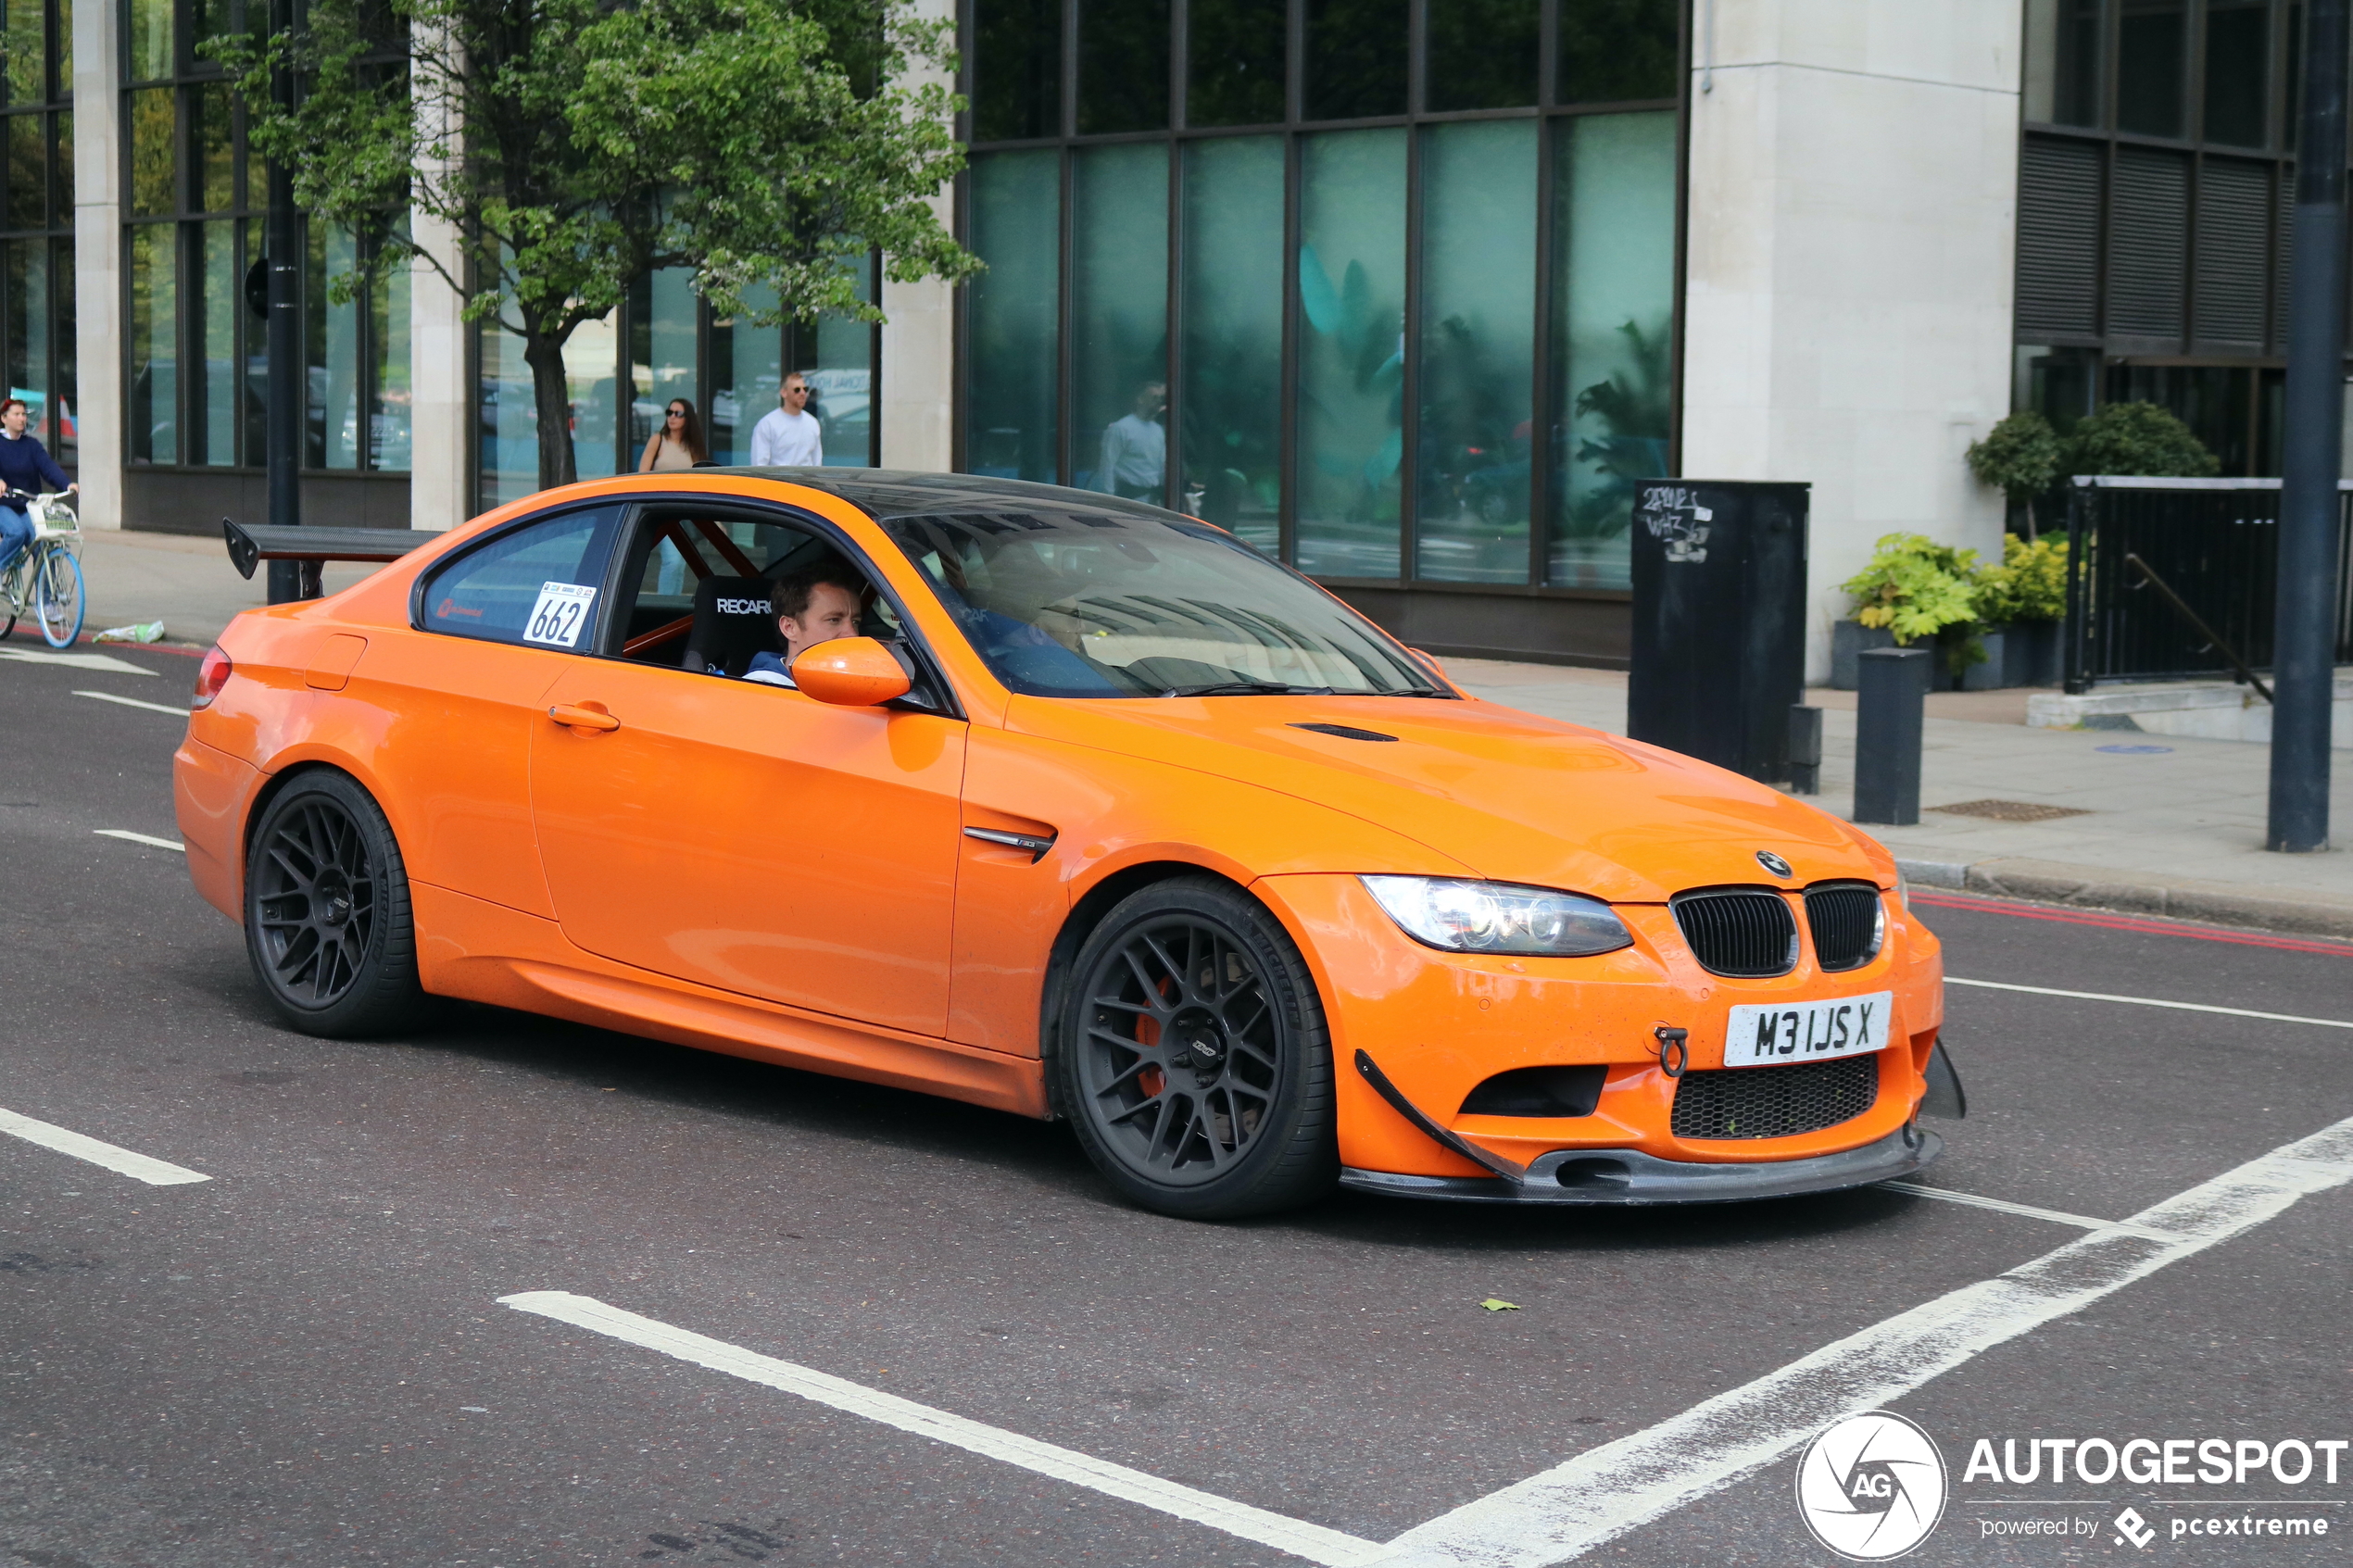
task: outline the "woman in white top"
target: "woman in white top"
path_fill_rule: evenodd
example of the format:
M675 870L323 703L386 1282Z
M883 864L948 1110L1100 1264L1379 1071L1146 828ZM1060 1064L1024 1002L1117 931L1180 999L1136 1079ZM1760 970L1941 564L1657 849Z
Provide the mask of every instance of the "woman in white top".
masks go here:
M688 470L709 459L695 408L691 401L676 397L669 403L663 426L649 438L640 460L638 472Z

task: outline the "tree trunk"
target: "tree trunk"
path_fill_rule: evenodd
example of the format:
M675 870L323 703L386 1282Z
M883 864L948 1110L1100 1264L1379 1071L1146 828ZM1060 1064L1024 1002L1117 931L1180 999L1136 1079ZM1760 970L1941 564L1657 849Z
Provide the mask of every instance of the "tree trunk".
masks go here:
M525 336L524 357L533 372L538 458L538 482L542 490L570 483L577 477L572 430L572 413L561 340L533 332Z

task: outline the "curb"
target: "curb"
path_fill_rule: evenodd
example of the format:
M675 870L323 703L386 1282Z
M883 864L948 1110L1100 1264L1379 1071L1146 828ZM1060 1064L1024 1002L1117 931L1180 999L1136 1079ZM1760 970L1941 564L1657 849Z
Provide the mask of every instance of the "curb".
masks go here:
M2186 880L2148 880L2113 870L2021 858L2002 858L1966 863L1898 858L1897 868L1911 884L2030 900L2304 935L2353 938L2353 901L2325 897L2292 898L2229 884Z

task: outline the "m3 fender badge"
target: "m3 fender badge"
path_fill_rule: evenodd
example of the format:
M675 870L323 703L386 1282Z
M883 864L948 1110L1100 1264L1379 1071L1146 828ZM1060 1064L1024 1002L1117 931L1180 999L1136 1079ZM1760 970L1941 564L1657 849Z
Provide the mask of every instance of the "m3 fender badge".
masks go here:
M1789 878L1793 875L1793 868L1787 860L1773 852L1760 850L1755 853L1755 859L1767 872L1779 878Z

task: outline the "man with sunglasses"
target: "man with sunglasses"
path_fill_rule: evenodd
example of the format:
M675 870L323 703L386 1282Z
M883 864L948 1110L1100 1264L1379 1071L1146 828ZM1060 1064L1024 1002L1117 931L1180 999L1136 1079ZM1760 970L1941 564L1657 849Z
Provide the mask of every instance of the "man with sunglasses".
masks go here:
M816 467L824 464L820 421L806 410L812 394L804 375L796 370L785 376L779 394L780 408L763 416L752 432L749 462L751 467Z

